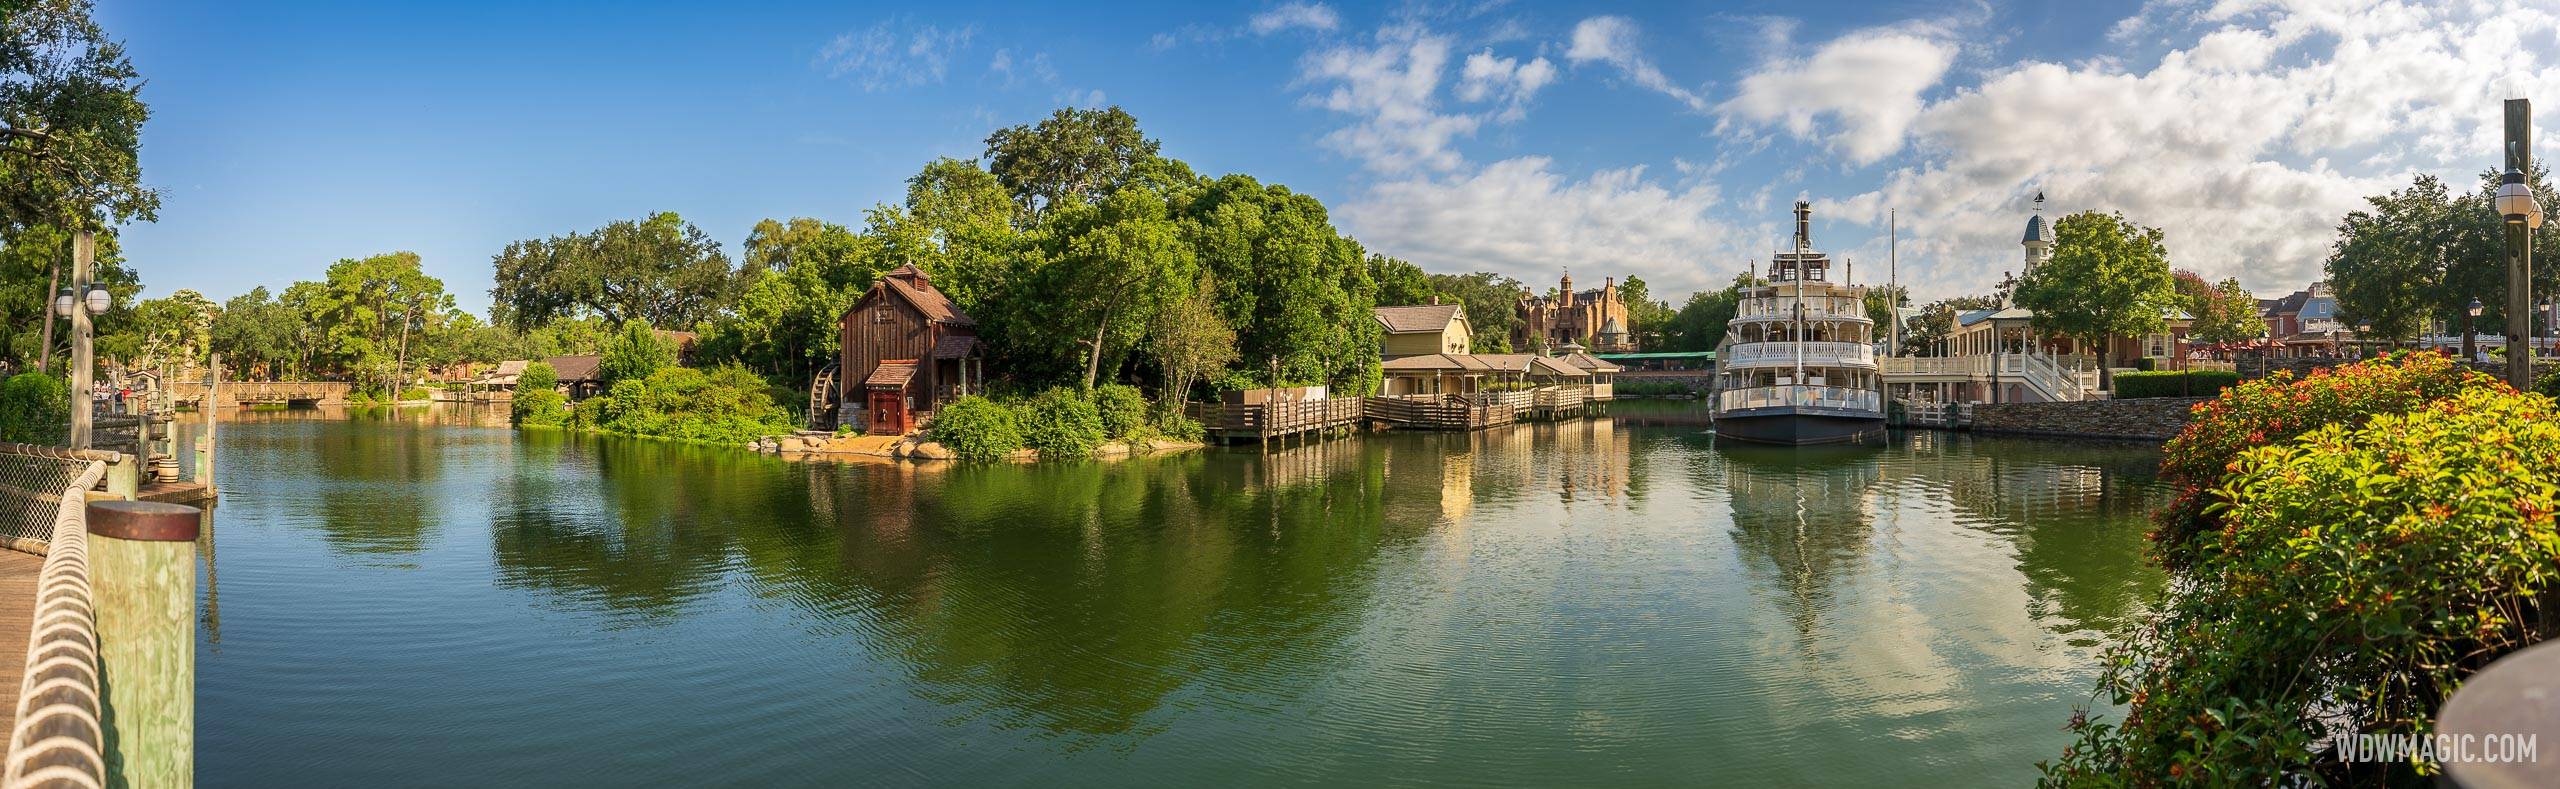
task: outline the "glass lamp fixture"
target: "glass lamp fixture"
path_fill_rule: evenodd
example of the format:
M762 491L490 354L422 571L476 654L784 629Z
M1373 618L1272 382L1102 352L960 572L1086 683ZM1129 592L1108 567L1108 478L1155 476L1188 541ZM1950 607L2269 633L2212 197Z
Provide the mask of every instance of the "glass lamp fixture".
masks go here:
M2525 224L2528 229L2538 229L2543 220L2543 210L2524 182L2524 177L2520 170L2510 169L2504 173L2494 199L2495 208L2508 222Z
M52 303L52 308L56 316L66 318L71 317L76 301L73 289L67 287L59 289Z
M91 316L100 315L107 311L112 305L112 296L106 287L102 284L92 283L89 287L85 299L85 305Z

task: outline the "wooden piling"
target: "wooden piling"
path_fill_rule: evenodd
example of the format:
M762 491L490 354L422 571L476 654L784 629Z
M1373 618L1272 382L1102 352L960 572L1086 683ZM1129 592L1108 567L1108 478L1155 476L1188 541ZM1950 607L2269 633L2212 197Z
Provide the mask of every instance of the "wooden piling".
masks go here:
M88 504L89 558L93 578L109 774L122 786L191 787L194 779L193 747L196 602L196 543L203 513L195 507L155 502L101 501Z

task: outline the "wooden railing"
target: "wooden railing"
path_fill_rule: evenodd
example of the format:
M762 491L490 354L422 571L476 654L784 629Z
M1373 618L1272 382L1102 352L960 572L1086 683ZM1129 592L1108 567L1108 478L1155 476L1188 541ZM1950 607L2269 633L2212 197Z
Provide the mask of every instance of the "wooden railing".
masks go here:
M1250 434L1268 436L1286 435L1304 431L1356 424L1364 416L1362 398L1341 397L1328 399L1252 404L1195 404L1189 408L1189 416L1209 431L1234 435Z
M1368 418L1384 421L1400 427L1430 430L1471 430L1515 422L1518 409L1506 404L1475 406L1459 398L1378 396L1365 399Z

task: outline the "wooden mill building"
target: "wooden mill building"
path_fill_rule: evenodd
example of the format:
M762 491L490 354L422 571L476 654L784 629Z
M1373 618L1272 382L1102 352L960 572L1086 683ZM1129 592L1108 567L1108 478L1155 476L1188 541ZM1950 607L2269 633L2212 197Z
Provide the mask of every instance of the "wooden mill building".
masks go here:
M975 324L914 265L904 265L880 278L839 320L839 372L844 382L839 414L849 424L874 434L901 434L920 427L941 405L978 390L982 381Z

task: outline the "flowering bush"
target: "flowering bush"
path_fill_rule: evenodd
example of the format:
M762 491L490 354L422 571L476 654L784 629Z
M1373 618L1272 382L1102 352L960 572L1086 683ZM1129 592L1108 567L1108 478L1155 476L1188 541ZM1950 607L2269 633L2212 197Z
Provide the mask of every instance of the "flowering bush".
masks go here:
M2194 562L2198 535L2222 528L2217 507L2228 502L2216 493L2245 449L2279 443L2331 424L2357 425L2376 415L2405 412L2469 389L2482 388L2510 391L2492 377L2460 367L2450 357L2436 352L2412 352L2313 372L2297 381L2286 371L2225 390L2217 399L2197 404L2187 428L2165 446L2160 475L2176 489L2174 500L2156 515L2155 547L2163 564L2176 569Z
M2552 400L2491 386L2471 386L2448 397L2352 425L2355 409L2386 401L2377 391L2331 402L2321 410L2266 411L2267 422L2314 412L2330 423L2295 440L2265 439L2237 452L2228 477L2215 488L2225 525L2171 595L2135 634L2109 651L2101 686L2126 712L2120 724L2076 714L2071 725L2079 740L2056 762L2042 765L2047 785L2328 785L2414 784L2433 764L2344 764L2325 752L2325 745L2349 734L2428 734L2434 714L2470 672L2542 638L2560 619L2546 599L2560 578L2560 536L2553 527L2560 498L2560 427ZM2341 371L2342 389L2397 379L2415 385L2441 384L2442 357ZM2326 384L2316 377L2254 393L2258 396Z

